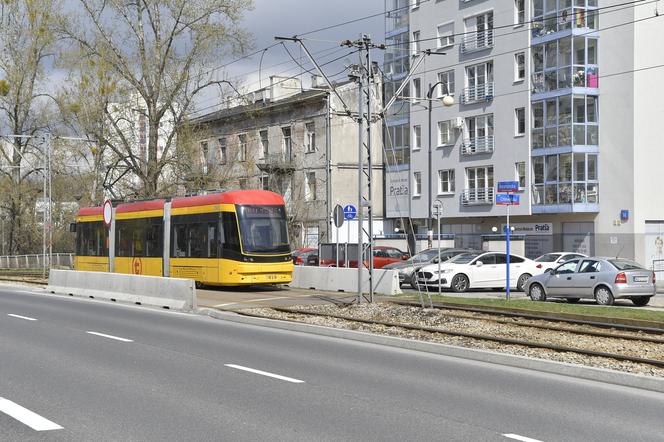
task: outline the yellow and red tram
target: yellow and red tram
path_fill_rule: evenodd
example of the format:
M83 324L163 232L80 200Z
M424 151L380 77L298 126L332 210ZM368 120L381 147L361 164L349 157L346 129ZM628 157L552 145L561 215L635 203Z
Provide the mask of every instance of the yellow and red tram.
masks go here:
M168 276L194 279L198 283L211 285L230 286L288 283L292 278L293 266L288 236L285 206L282 196L272 192L259 190L242 190L198 196L125 203L117 205L109 230L103 226L101 207L81 209L77 218L77 255L75 261L76 270L101 271L158 276Z

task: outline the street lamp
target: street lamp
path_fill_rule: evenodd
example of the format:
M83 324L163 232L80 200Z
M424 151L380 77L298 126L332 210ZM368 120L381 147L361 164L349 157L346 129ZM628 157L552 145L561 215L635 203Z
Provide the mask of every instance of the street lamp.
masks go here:
M433 208L437 219L437 225L438 241L437 245L438 255L437 261L438 267L438 293L440 298L441 294L441 282L441 231L440 220L442 215L443 207L443 203L440 199L436 199L433 204Z
M444 107L450 107L455 104L455 100L453 96L449 94L447 83L442 81L439 81L432 85L429 85L429 89L427 93L428 107L428 217L427 221L428 243L428 248L432 247L433 234L432 227L432 173L432 119L433 90L439 85L443 85L443 96L439 98Z

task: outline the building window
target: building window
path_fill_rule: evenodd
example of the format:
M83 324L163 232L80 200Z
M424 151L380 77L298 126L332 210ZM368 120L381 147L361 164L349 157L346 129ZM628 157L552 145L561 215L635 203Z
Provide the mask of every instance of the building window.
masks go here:
M203 141L205 142L201 142L202 164L202 171L203 175L208 173L208 169L210 158L208 143L207 141Z
M514 82L523 81L525 78L525 52L519 52L514 55Z
M316 183L315 172L305 172L305 201L312 201L316 199Z
M219 160L220 164L226 164L227 160L227 142L226 138L221 138L218 140L219 148Z
M449 47L454 45L454 22L442 24L437 26L437 48L444 48Z
M525 0L514 0L515 14L515 25L521 25L525 23Z
M245 134L240 134L242 135L238 135L239 144L238 153L238 161L246 161L247 157L247 135Z
M315 127L314 123L305 123L306 149L307 153L315 152L316 150Z
M421 79L419 78L413 78L411 83L412 87L411 94L411 101L414 103L419 102L421 97Z
M494 137L493 114L487 114L466 118L463 136L463 142L462 153L467 154L488 153L494 151Z
M489 61L481 64L467 66L465 70L465 84L466 88L462 97L462 103L471 103L481 101L489 101L493 99L493 84L494 80L493 71L493 62Z
M451 120L444 121L438 122L438 146L444 146L452 144L452 137L453 139Z
M412 140L412 146L413 150L419 150L421 147L421 126L419 125L415 125L414 127L413 125Z
M268 131L266 130L262 130L264 131L260 131L260 145L261 151L260 149L261 158L268 158L269 146Z
M598 97L589 95L564 95L559 97L541 101L532 102L532 124L531 141L533 149L548 147L560 147L576 145L590 145L595 146L599 144L598 106Z
M292 148L291 127L282 127L283 144L282 145L283 149L284 159L288 161L291 159L292 153Z
M515 177L516 181L518 181L520 189L524 189L526 185L526 180L525 171L526 169L525 162L519 162L515 163Z
M412 34L411 49L412 55L419 55L420 51L420 38L421 34L420 31L413 31Z
M421 194L421 172L414 172L413 175L413 196L420 196Z
M438 81L441 83L438 87L438 98L442 97L447 94L448 95L454 95L455 91L454 76L454 70L447 71L438 73Z
M521 136L525 135L526 128L525 113L525 108L516 108L515 111L515 136Z
M461 48L462 53L485 49L493 46L493 13L492 11L468 18L464 20L465 28L465 32L462 43Z
M265 175L263 175L260 177L260 181L261 189L264 190L269 190L269 176Z
M533 204L538 205L574 204L599 203L597 167L597 154L569 153L568 154L550 155L533 158L533 181L532 192Z
M532 80L534 93L541 93L561 89L577 87L599 88L599 67L597 63L597 55L598 41L596 37L573 36L533 46L531 51L532 55Z
M438 194L445 194L454 193L455 189L455 173L453 168L449 170L438 170Z

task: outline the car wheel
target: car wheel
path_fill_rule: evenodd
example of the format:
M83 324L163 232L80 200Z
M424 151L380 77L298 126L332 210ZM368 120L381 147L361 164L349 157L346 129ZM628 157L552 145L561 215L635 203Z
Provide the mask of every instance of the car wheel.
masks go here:
M639 307L647 305L649 302L651 297L649 296L640 296L638 297L632 297L631 300L634 305Z
M527 280L532 277L532 275L525 273L526 274L522 274L518 279L517 284L517 291L522 291L524 290L524 286Z
M580 300L580 298L566 298L566 301L571 304L575 304L579 302Z
M468 276L461 274L455 276L452 280L451 284L453 291L459 293L467 291L469 287L469 281Z
M410 284L413 289L418 290L417 274L415 273L414 272L410 279Z
M532 284L529 291L529 295L532 301L536 301L541 302L546 301L546 295L543 288L540 284L536 283Z
M613 305L614 298L611 292L608 288L604 286L599 286L595 291L595 299L598 305L602 305L607 306Z

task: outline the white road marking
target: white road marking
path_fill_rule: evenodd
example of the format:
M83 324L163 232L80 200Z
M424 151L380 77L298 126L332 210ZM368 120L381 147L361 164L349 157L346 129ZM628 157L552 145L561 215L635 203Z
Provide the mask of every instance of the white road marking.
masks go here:
M515 434L503 434L503 436L509 438L517 440L523 442L542 442L542 441L535 439L522 436Z
M62 429L63 427L17 404L9 400L0 397L0 411L19 421L37 431L45 431Z
M275 374L267 372L246 367L238 365L232 364L225 364L225 366L257 374L274 378L282 380L293 383L304 383L305 381L300 380Z
M87 334L89 334L107 338L124 342L133 342L133 340L123 338L102 333L90 331L86 331Z
M37 321L37 319L29 317L13 314L8 314L8 316L12 317L26 320L31 321Z

